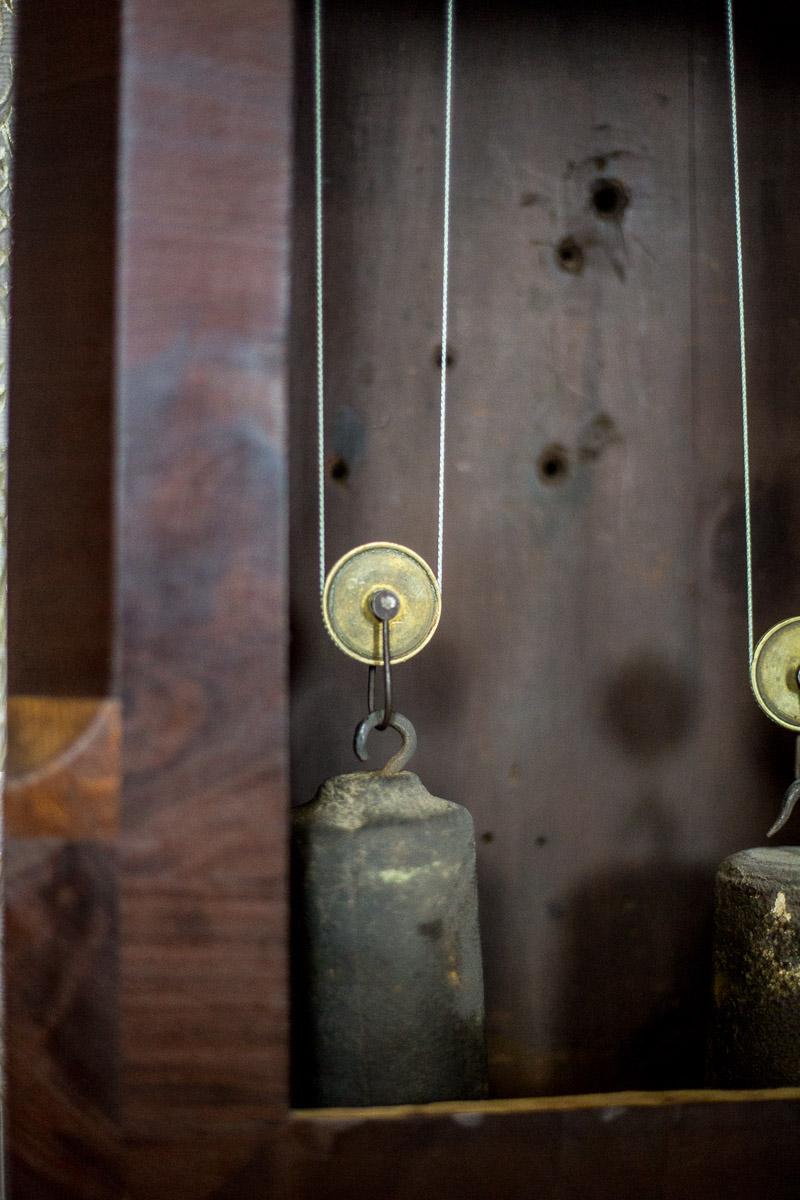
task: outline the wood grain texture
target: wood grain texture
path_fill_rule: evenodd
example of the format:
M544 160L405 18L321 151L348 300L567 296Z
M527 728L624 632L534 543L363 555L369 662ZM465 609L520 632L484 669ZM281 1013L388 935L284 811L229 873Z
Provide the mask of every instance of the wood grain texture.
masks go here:
M19 706L11 703L9 782L4 801L4 1028L9 1192L17 1200L117 1200L121 1193L117 1115L116 959L118 946L116 886L114 756L120 751L114 708L92 700L76 706L59 697L98 697L108 693L110 645L112 335L118 12L115 4L91 1L79 8L48 0L19 12L16 68L9 470L9 689L46 697L38 706L24 701L26 731L20 741ZM97 718L89 741L64 749L94 712Z
M51 697L10 697L8 703L8 738L4 802L6 836L17 837L60 837L80 840L114 838L118 827L120 783L121 715L118 701Z
M115 854L109 846L95 843L40 838L9 840L5 849L5 933L4 952L7 1065L6 1069L10 1194L17 1200L118 1200L121 1193L117 1128L116 956L118 939Z
M421 735L416 767L428 788L471 809L478 838L492 1085L497 1096L702 1083L714 870L729 852L761 842L792 769L792 738L771 726L752 703L746 672L736 298L723 11L716 3L647 10L635 5L464 3L457 4L451 263L451 356L443 619L432 645L396 673L397 702ZM436 3L354 3L329 7L326 23L326 225L329 562L356 543L387 537L434 556L439 323L442 77L441 8ZM800 240L792 199L800 170L796 139L798 93L779 5L740 4L742 156L749 292L758 629L797 609L798 423L794 400L800 345L794 334ZM313 289L309 61L299 65L292 378L292 767L294 802L308 801L322 778L352 768L350 735L363 713L364 676L329 644L320 624L315 583L316 494L313 419ZM622 188L616 218L594 199L604 179Z
M399 700L424 731L419 767L430 788L470 805L479 827L495 1089L506 1092L693 1081L700 1072L711 868L726 852L758 838L792 763L787 740L764 727L743 688L734 292L720 13L712 6L655 13L631 5L483 6L464 0L458 18L451 455L444 624L428 654L398 675ZM123 23L118 318L118 592L115 682L125 704L122 844L36 837L7 843L8 1094L13 1197L40 1200L454 1197L793 1197L800 1163L797 1098L614 1095L453 1111L307 1116L287 1113L286 792L285 321L292 43L288 3L126 0ZM22 427L18 473L53 460L53 500L18 475L12 673L66 695L82 680L107 685L107 408L100 401L110 354L109 178L114 179L108 52L115 40L115 10L90 3L79 20L56 4L28 24L28 175L17 362ZM432 3L353 3L329 7L331 450L349 469L330 484L331 554L371 535L400 537L432 557L432 498L416 485L435 433L441 9ZM794 68L777 15L743 1L742 108L752 135L743 146L752 275L760 587L762 624L790 604L797 453L791 393L800 351L792 338L799 231L785 199L796 176ZM326 645L319 629L313 538L307 57L301 50L292 374L294 772L298 799L345 765L351 725L362 715L363 677ZM599 216L590 196L600 172L623 182L630 200L620 223ZM47 278L68 294L62 254L76 278L73 310L46 295ZM81 129L48 124L62 102L87 114ZM565 237L581 250L578 270L556 257ZM63 165L73 149L86 155L74 180ZM34 232L59 250L51 264Z
M182 1195L218 1195L227 1164L257 1152L258 1137L287 1104L286 817L286 534L284 392L289 198L291 19L284 0L197 3L125 0L122 45L119 308L119 504L118 681L125 708L122 872L121 1027L122 1119L137 1179L152 1179L177 1145L203 1144L205 1157L183 1171ZM143 1181L133 1195L153 1194Z
M289 1149L286 1125L276 1122L254 1139L252 1134L219 1135L211 1131L205 1140L192 1135L185 1139L171 1138L168 1143L161 1137L129 1140L126 1156L126 1178L131 1196L157 1199L165 1195L178 1200L192 1200L200 1194L218 1200L289 1200L291 1193L289 1174Z

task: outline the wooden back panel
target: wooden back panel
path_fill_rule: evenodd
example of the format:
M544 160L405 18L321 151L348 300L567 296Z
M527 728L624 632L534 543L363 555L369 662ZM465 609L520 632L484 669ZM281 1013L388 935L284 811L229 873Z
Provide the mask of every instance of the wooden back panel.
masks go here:
M15 793L14 836L6 838L6 976L11 1180L14 1197L94 1198L405 1195L512 1195L533 1184L556 1198L636 1184L676 1199L732 1186L743 1197L792 1194L797 1100L611 1098L520 1110L307 1118L288 1114L285 811L288 800L288 612L291 607L292 776L297 801L349 761L348 736L363 707L363 675L326 645L318 619L314 542L307 12L301 8L295 65L289 3L125 0L122 9L91 2L77 18L53 4L23 14L20 49L18 228L12 361L11 671L16 690L122 698L122 791L89 755L104 791L97 818L57 830ZM723 854L759 839L791 767L791 744L758 716L744 686L734 276L721 15L715 6L660 12L633 7L481 5L458 3L450 452L444 624L427 654L398 673L399 700L423 735L418 768L432 790L470 804L479 829L493 1080L497 1093L696 1083L701 1074L711 874ZM433 557L441 55L439 6L353 3L328 6L329 357L331 555L371 536L399 537ZM797 446L793 393L799 228L791 216L797 94L779 15L742 9L742 113L750 294L759 625L785 615L794 605ZM629 200L620 221L599 214L591 190L599 178L620 180ZM287 358L291 157L296 162L291 364ZM288 452L291 448L291 555L287 554ZM297 137L290 141L296 65Z
M458 2L454 109L449 406L443 619L433 643L394 677L399 708L416 723L421 743L416 766L431 791L469 806L477 827L492 1083L496 1095L700 1085L710 981L709 938L714 870L729 852L762 841L793 769L792 736L771 726L752 702L747 675L737 321L724 11L717 3L646 12L634 3L530 5ZM442 12L438 4L353 3L330 6L326 17L328 520L329 561L359 542L382 538L405 542L434 559L441 245ZM800 495L793 484L800 444L793 385L800 345L790 331L798 297L799 227L787 217L800 159L790 133L800 103L793 66L752 5L739 4L741 140L750 342L757 626L796 612L800 593L793 545ZM335 652L321 628L316 591L310 80L307 29L299 72L292 376L292 778L295 803L309 799L323 776L353 767L349 732L364 712L364 671Z
M287 314L292 41L287 4L133 3L91 6L69 14L54 4L24 16L20 55L18 224L13 382L11 687L44 693L117 694L123 702L121 810L86 832L86 821L65 838L17 813L17 836L7 842L6 956L11 1187L15 1196L206 1195L258 1154L265 1125L287 1111L288 1033L285 885L286 746L286 477L284 351ZM110 530L114 527L116 592L112 622Z

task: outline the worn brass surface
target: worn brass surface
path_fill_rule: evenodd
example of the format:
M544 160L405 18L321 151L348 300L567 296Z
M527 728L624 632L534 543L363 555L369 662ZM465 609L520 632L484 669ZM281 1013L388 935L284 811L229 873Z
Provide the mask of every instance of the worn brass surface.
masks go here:
M333 566L327 577L323 594L323 618L327 629L335 644L349 656L369 665L379 665L382 660L381 624L370 610L370 598L381 588L389 588L399 598L399 610L390 623L391 663L400 663L414 656L427 644L437 628L441 611L441 595L435 575L426 562L412 550L394 543L376 542L360 546L347 553Z
M800 617L793 617L776 625L767 632L757 645L751 669L751 683L756 700L765 713L773 720L784 727L800 733L800 686L797 679L797 673L800 666Z

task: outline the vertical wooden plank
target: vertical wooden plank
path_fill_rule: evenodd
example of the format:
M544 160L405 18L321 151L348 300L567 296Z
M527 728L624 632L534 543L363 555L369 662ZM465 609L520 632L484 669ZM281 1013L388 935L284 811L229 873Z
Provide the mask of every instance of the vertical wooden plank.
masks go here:
M100 0L88 0L78 10L57 0L46 0L19 13L10 394L9 501L9 690L18 693L102 696L109 690L111 646L111 498L115 180L118 5Z
M9 0L0 13L0 513L3 517L0 521L0 725L5 743L7 685L7 571L8 541L7 510L8 446L8 403L11 229L12 208L14 67L16 48L15 12L13 3ZM0 1166L0 1187L2 1183L2 1166Z
M128 1142L131 1195L151 1195L153 1174L164 1165L169 1195L216 1195L251 1159L260 1134L287 1106L287 966L285 942L286 670L286 506L284 360L287 290L291 19L287 0L215 0L199 5L189 0L126 0L122 41L119 319L118 680L125 707L122 861L122 1114ZM205 1155L186 1168L200 1143Z
M103 695L109 684L110 610L110 490L117 48L117 5L89 0L78 9L46 0L18 14L10 376L9 517L9 681L12 690L26 688L48 694ZM116 856L113 844L93 844L85 815L56 831L49 807L26 806L23 822L15 823L15 798L6 797L4 828L4 947L5 1055L9 1191L17 1198L116 1200L120 1193L117 1114L117 911Z
M117 948L116 865L114 850L106 845L41 838L13 841L5 860L5 954L7 1049L6 1072L10 1192L18 1200L116 1200L121 1193L117 1115L116 963Z

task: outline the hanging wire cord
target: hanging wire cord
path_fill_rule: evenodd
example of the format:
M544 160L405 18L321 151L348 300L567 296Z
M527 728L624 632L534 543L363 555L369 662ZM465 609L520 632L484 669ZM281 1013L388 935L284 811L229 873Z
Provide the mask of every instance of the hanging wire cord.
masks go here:
M744 490L746 595L747 621L748 665L752 663L754 650L754 618L750 465L745 314L743 252L739 154L733 0L726 0L728 61L730 86L730 110L736 250L740 362L742 439Z
M314 155L315 265L316 310L318 526L320 593L324 591L326 569L325 486L326 482L325 455L324 324L324 218L323 195L324 166L323 125L323 39L322 0L314 0L313 11ZM437 520L437 575L440 591L442 586L444 539L445 448L447 392L447 343L449 308L450 205L454 0L446 0L445 59L443 211L442 254L441 357L439 400L439 430Z
M437 575L441 593L443 575L445 475L445 446L447 399L447 345L449 310L449 261L452 99L454 0L447 0L446 11L445 64L444 167L443 200L442 273L442 293L439 440L437 535Z
M321 0L314 0L313 15L314 132L314 156L316 327L317 405L318 497L318 529L320 594L324 589L326 572L325 487L324 396L324 309L323 172L323 123L322 119L323 101L322 23Z

